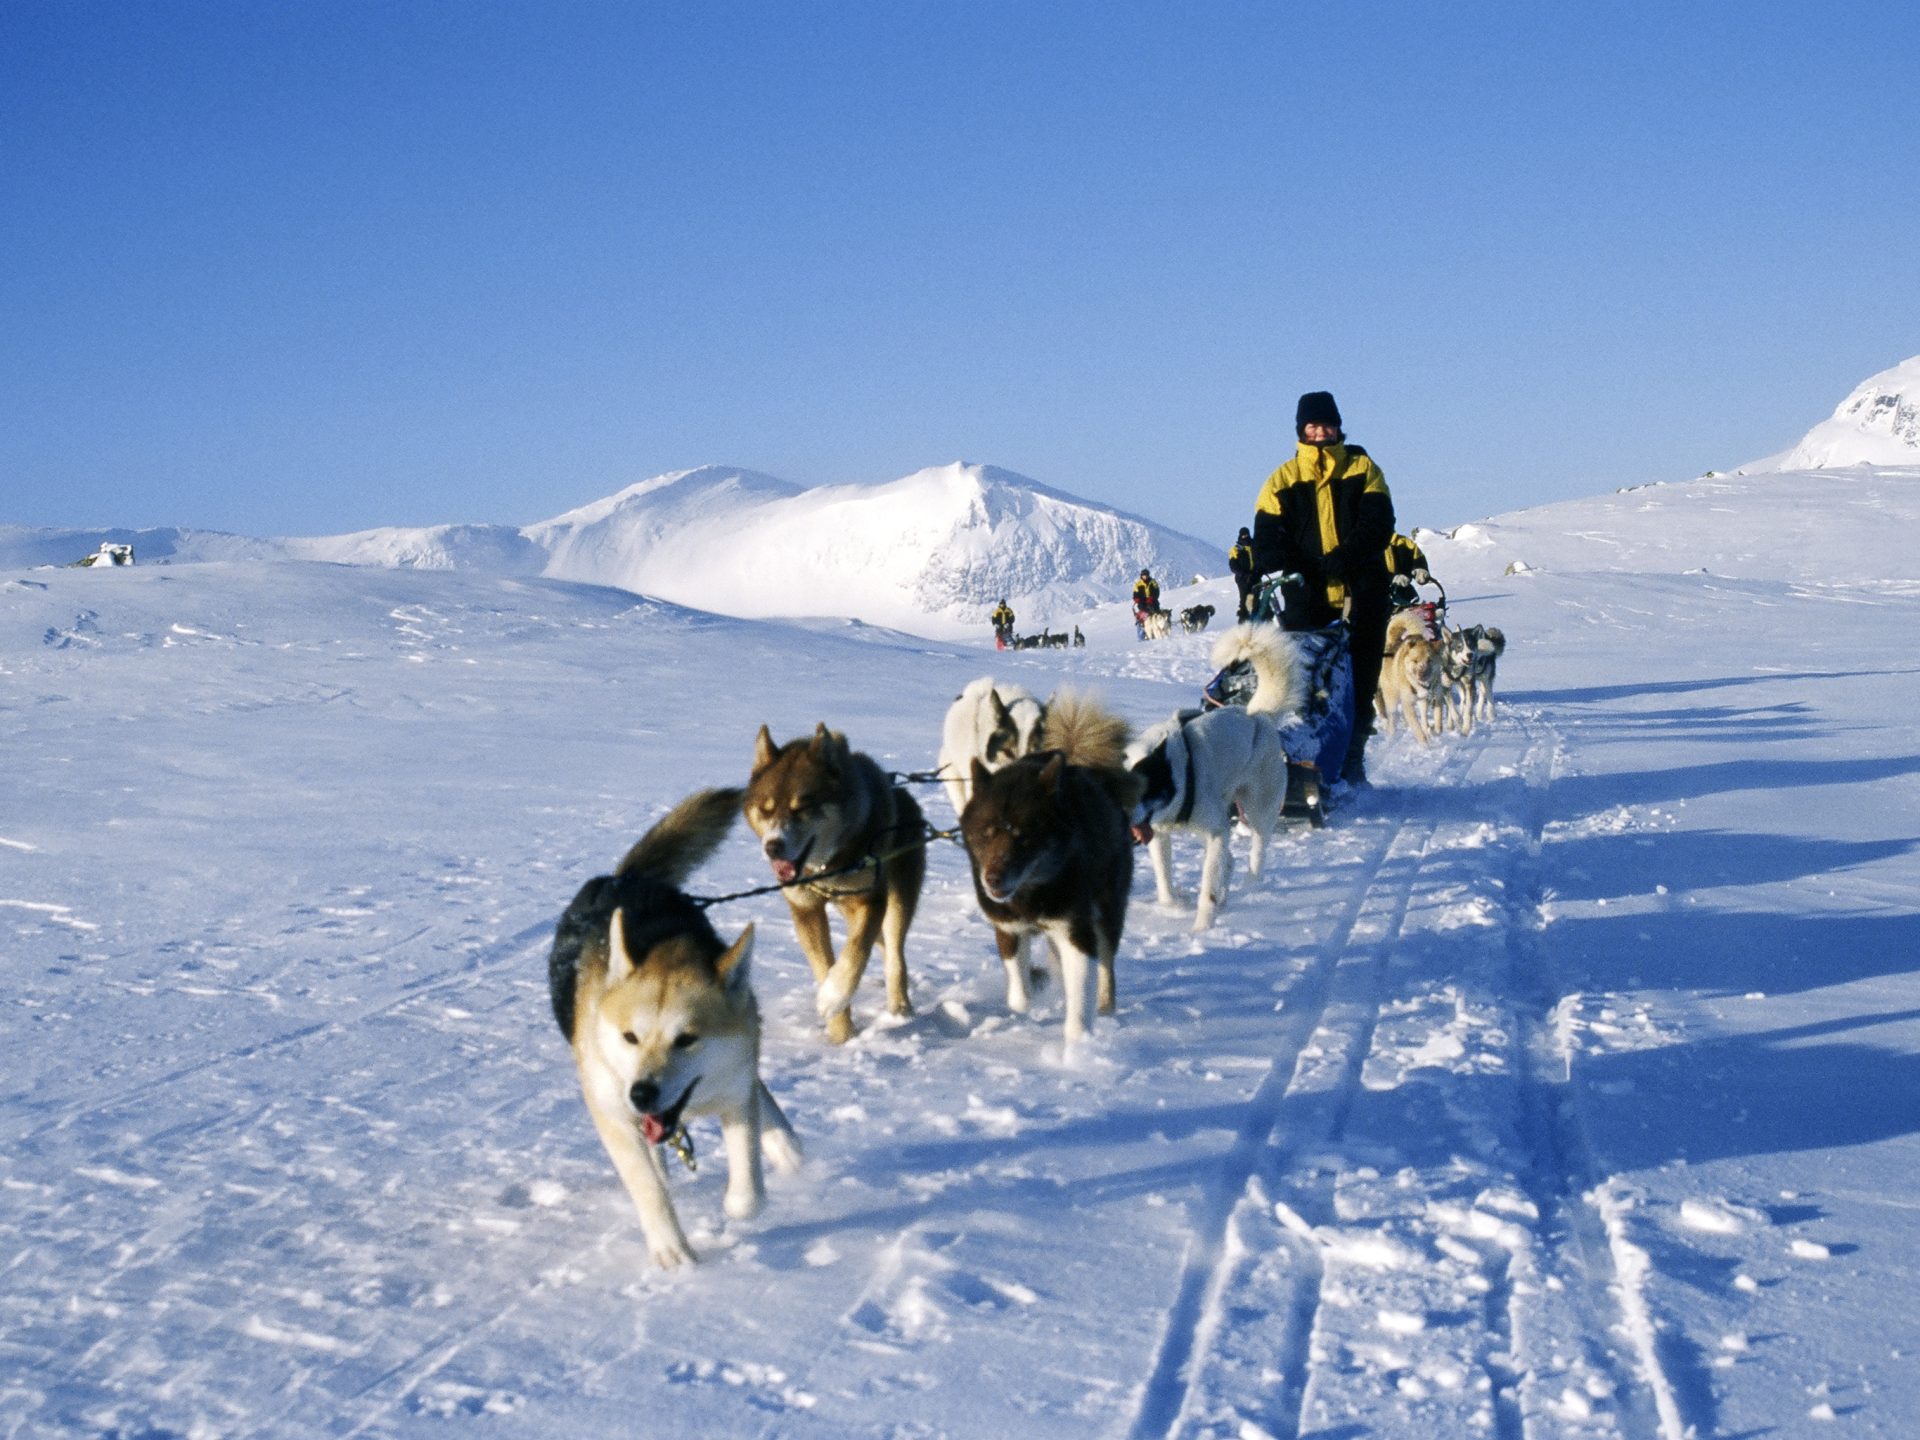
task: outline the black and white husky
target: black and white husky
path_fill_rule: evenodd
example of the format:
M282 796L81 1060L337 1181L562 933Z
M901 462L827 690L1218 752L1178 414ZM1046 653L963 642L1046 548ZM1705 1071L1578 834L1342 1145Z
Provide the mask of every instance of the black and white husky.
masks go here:
M1127 767L1142 783L1144 794L1132 817L1136 836L1147 841L1160 904L1171 906L1177 899L1171 880L1168 829L1200 831L1207 843L1194 929L1207 930L1227 893L1231 864L1228 842L1236 810L1252 832L1249 871L1256 878L1261 872L1267 840L1278 821L1287 796L1287 756L1277 727L1301 707L1300 678L1292 643L1272 625L1238 625L1224 634L1213 650L1213 663L1220 668L1245 659L1254 666L1259 685L1249 706L1179 712L1146 732L1127 749Z
M1504 632L1495 627L1476 625L1446 634L1442 656L1448 722L1464 734L1470 734L1476 719L1493 720L1495 711L1493 696L1498 661L1505 650Z
M992 772L1038 750L1047 707L1020 685L982 677L968 684L950 707L945 717L938 770L957 817L971 796L971 764L977 760Z

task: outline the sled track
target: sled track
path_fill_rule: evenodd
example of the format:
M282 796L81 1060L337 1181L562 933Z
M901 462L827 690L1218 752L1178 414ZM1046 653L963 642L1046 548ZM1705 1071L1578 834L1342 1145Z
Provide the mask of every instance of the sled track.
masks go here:
M1239 1262L1228 1237L1236 1213L1251 1194L1261 1210L1274 1210L1265 1185L1287 1171L1303 1150L1337 1139L1346 1118L1378 1012L1375 1004L1346 1005L1346 992L1358 988L1369 999L1377 993L1382 958L1402 929L1422 851L1439 823L1430 817L1407 820L1383 832L1362 861L1367 877L1356 885L1329 934L1288 992L1274 1060L1250 1099L1239 1132L1203 1202L1166 1330L1129 1435L1135 1440L1181 1434L1216 1333L1219 1302ZM1309 1226L1288 1206L1287 1247L1293 1260L1292 1293L1281 1317L1285 1330L1267 1364L1283 1377L1279 1383L1284 1433L1297 1433L1310 1362L1310 1345L1322 1271ZM1480 747L1462 744L1442 772L1450 778L1466 773ZM1363 921L1376 920L1380 932L1355 945ZM1307 1053L1317 1036L1328 1042L1320 1055L1309 1065Z
M1454 741L1436 779L1435 806L1384 828L1367 851L1342 911L1288 991L1273 1062L1247 1104L1242 1126L1197 1209L1187 1259L1129 1433L1133 1440L1243 1434L1300 1435L1320 1376L1335 1383L1326 1399L1339 1404L1338 1360L1351 1322L1326 1320L1322 1291L1328 1277L1320 1226L1334 1224L1339 1164L1319 1157L1343 1143L1384 1007L1389 999L1389 958L1406 936L1407 915L1426 878L1444 873L1446 847L1427 853L1441 827L1468 817L1446 813L1445 798L1485 756L1502 762L1487 781L1510 787L1492 819L1503 833L1508 887L1501 940L1489 959L1501 990L1518 1146L1513 1181L1539 1214L1510 1264L1490 1267L1473 1324L1488 1409L1480 1423L1494 1440L1603 1435L1680 1440L1688 1433L1643 1300L1623 1277L1614 1236L1592 1198L1603 1181L1554 1045L1550 1017L1561 991L1540 933L1541 845L1559 737L1535 718L1512 712L1507 726ZM1611 1391L1607 1406L1581 1421L1558 1408L1569 1366L1556 1363L1564 1352Z
M1604 1180L1555 1044L1549 1019L1563 992L1541 933L1542 886L1540 868L1545 811L1558 737L1529 719L1523 777L1526 781L1525 854L1516 866L1507 937L1518 1032L1514 1038L1516 1072L1523 1077L1523 1128L1535 1162L1527 1187L1542 1216L1542 1231L1561 1235L1556 1260L1566 1307L1573 1312L1589 1363L1612 1380L1620 1417L1632 1435L1681 1440L1690 1432L1680 1414L1676 1387L1666 1370L1640 1300L1622 1276L1606 1221L1591 1197Z

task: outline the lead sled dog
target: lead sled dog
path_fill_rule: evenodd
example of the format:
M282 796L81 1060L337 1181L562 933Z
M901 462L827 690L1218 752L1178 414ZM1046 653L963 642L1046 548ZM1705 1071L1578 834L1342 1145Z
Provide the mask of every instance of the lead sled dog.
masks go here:
M1206 845L1194 929L1209 929L1228 891L1231 871L1230 830L1237 810L1251 833L1249 874L1260 876L1267 842L1287 799L1288 765L1278 726L1300 709L1303 689L1293 645L1276 626L1241 624L1224 633L1213 649L1212 662L1218 669L1244 661L1252 664L1258 685L1247 706L1178 712L1140 736L1126 751L1128 768L1141 784L1142 796L1131 817L1136 837L1146 839L1160 905L1171 906L1178 901L1171 881L1169 829L1190 829L1205 835Z
M761 1023L748 975L754 928L750 925L728 946L679 886L725 837L741 799L737 788L696 793L676 807L637 842L611 874L589 880L562 914L549 957L550 998L556 1021L570 1043L588 1113L635 1206L651 1257L664 1268L695 1258L672 1205L659 1145L675 1141L692 1155L682 1127L690 1116L718 1116L729 1167L723 1208L737 1220L757 1214L763 1203L762 1153L778 1170L797 1168L801 1149L783 1113L758 1075Z

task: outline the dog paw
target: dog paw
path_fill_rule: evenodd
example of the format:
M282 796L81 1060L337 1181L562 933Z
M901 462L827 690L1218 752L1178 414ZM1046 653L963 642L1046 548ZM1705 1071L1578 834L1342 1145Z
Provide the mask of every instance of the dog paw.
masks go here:
M762 1137L762 1152L765 1159L777 1172L792 1173L800 1168L803 1158L802 1148L795 1137L780 1131L764 1131Z
M650 1255L655 1265L662 1269L671 1269L695 1263L696 1256L684 1237L676 1235L659 1240L649 1239L648 1243Z
M845 1012L850 1006L852 995L852 982L848 976L836 968L818 985L816 993L816 1010L819 1017L824 1020Z
M764 1195L758 1190L744 1188L738 1191L729 1189L724 1196L723 1207L729 1217L736 1220L748 1220L759 1214L764 1202Z

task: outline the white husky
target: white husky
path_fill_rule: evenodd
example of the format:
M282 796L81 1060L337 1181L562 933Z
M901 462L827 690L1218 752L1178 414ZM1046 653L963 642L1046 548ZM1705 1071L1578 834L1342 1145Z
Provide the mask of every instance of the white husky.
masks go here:
M1226 897L1231 866L1228 838L1236 809L1253 834L1248 867L1255 878L1261 873L1267 840L1279 819L1287 794L1287 759L1276 723L1297 712L1303 699L1296 655L1284 633L1269 625L1241 625L1223 634L1212 655L1217 667L1248 659L1254 666L1259 685L1249 706L1179 713L1145 733L1127 751L1128 767L1144 786L1144 795L1132 818L1137 836L1147 840L1160 904L1174 905L1167 829L1186 828L1204 833L1207 843L1194 929L1206 930Z
M968 684L949 708L944 723L938 770L956 815L963 811L971 793L971 765L977 759L991 772L1039 749L1047 708L1022 686L1009 682L996 682L990 677L982 677Z

